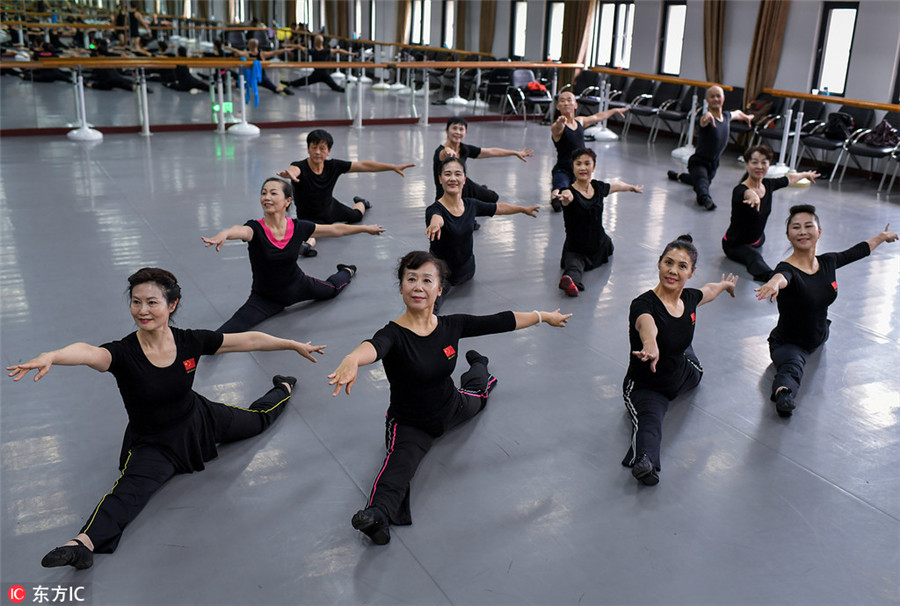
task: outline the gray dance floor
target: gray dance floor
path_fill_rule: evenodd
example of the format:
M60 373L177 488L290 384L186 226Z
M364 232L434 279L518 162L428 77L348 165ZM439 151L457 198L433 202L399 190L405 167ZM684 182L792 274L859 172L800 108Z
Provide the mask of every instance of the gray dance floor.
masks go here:
M625 142L592 144L600 156L596 177L646 185L644 195L616 194L607 201L605 224L617 247L612 263L586 275L586 292L572 300L557 288L564 223L546 204L553 153L545 125L473 124L466 142L487 146L532 147L537 155L526 164L510 158L470 161L470 176L501 191L505 202L545 205L536 220L523 215L485 219L475 237L478 275L447 298L444 314L561 308L575 314L566 329L540 327L462 342L490 357L499 385L480 417L438 440L412 483L413 526L394 528L390 545L379 548L349 525L381 464L388 385L380 363L364 368L351 397L332 398L326 377L348 351L403 311L393 268L408 250L426 248L424 209L432 194L430 158L444 131L438 126L335 128L333 157L418 163L404 178L394 173L345 175L335 191L340 200L363 194L375 203L365 221L385 225L386 234L320 241L318 257L300 261L305 272L323 278L339 263L356 263L360 273L337 300L297 305L258 327L273 334L329 345L316 366L290 352L232 354L201 360L194 389L212 399L241 406L264 392L277 372L301 377L289 409L265 435L224 447L203 473L175 477L156 494L112 555L97 555L92 570L41 569L42 554L71 538L115 480L125 414L114 379L85 368L55 367L40 383L2 381L2 582L26 587L83 586L93 604L879 604L900 602L900 426L900 244L884 244L871 257L839 270L840 297L831 308L831 339L812 359L793 419L779 419L767 397L773 375L765 340L777 317L775 305L757 301L745 270L724 257L719 244L728 220L728 199L743 170L729 151L712 189L720 210L709 213L695 205L690 188L667 180L672 141L646 145L646 133L633 131ZM142 266L162 266L177 274L185 294L175 322L182 327L215 328L245 301L251 278L245 244L229 242L219 254L203 246L199 237L261 215L257 193L263 180L305 155L305 130L267 131L252 140L206 133L108 136L97 145L75 144L62 137L5 138L1 143L0 218L2 222L2 359L5 366L78 340L98 345L134 330L124 292L128 275ZM700 387L673 403L665 423L660 485L641 487L620 464L631 435L620 389L628 359L628 302L657 282L656 259L667 241L688 230L701 250L693 287L733 271L741 277L734 300L725 296L699 310L694 347L706 371ZM842 250L881 231L888 221L900 228L899 195L878 196L872 181L850 175L843 183L778 191L764 251L772 264L788 252L782 224L790 204L816 203L824 226L820 251Z

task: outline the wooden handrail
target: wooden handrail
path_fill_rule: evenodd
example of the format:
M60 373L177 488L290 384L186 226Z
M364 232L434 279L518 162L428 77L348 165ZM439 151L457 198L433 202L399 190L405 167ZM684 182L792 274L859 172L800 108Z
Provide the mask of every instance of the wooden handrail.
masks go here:
M64 68L79 67L108 69L112 68L121 69L151 68L156 69L173 69L179 65L197 68L244 68L249 66L250 62L237 59L208 57L204 58L167 57L163 58L125 58L103 57L60 57L31 61L0 61L0 70L13 68L32 69ZM277 62L263 61L260 65L264 68L280 69L303 68L335 69L384 68L389 65L382 63L377 64L362 62Z
M613 75L621 75L646 80L650 80L707 88L713 86L719 86L725 91L729 91L734 90L732 86L711 82L687 79L659 74L647 74L612 68L600 67L591 67L591 71Z
M20 26L30 28L63 28L86 29L117 29L116 26L109 24L97 24L75 23L43 23L35 22L13 21L4 21L1 25ZM124 27L118 27L118 29L128 29Z
M486 61L412 61L408 62L387 62L391 66L403 69L423 69L428 68L443 69L462 68L460 69L481 68L539 69L548 67L557 68L583 68L584 64L576 63L531 62Z
M807 93L766 88L762 91L777 97L805 100L803 101L819 101L832 104L845 105L875 110L893 112L900 112L900 105L896 104L882 103L878 103L869 101L843 98L826 95L815 95Z

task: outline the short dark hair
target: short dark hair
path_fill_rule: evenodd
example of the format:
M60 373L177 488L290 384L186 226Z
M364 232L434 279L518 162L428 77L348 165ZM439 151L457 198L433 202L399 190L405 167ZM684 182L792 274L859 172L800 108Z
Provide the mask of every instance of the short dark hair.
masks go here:
M450 156L439 162L438 173L439 176L442 173L445 166L452 163L458 163L462 167L464 175L466 174L466 166L464 161L458 157L454 156Z
M774 160L774 153L770 147L766 145L757 145L747 149L743 155L743 160L748 163L753 153L759 153L765 156L770 163Z
M805 213L810 214L814 217L816 225L821 229L821 223L816 211L815 206L810 204L802 204L790 207L789 211L789 215L786 221L786 231L789 226L791 221L795 215Z
M181 299L181 289L175 276L170 272L161 268L145 267L128 277L129 286L126 292L129 298L132 296L133 290L136 286L146 283L155 283L160 287L164 294L167 304L171 304L177 302ZM170 316L174 315L174 310Z
M578 158L585 155L589 156L596 166L596 153L592 149L586 148L578 148L572 152L571 159L573 163Z
M264 188L267 183L272 182L276 182L280 184L285 197L288 198L292 198L292 187L290 183L283 179L276 177L271 177L266 179L262 185L261 190Z
M455 124L459 124L463 125L467 130L468 126L468 122L463 117L459 116L453 116L448 119L446 124L445 131L449 130L449 128Z
M397 275L398 281L402 282L404 275L407 270L415 270L427 263L433 263L438 271L441 286L449 284L450 272L449 268L445 261L437 257L432 253L428 251L413 251L408 253L399 260L397 268Z
M328 149L331 150L334 142L331 134L323 129L316 129L307 134L307 146L314 145L323 142L327 145Z
M660 263L667 252L674 250L682 250L688 253L692 263L692 267L695 267L699 256L696 248L693 244L692 236L688 234L683 234L667 244L659 258Z

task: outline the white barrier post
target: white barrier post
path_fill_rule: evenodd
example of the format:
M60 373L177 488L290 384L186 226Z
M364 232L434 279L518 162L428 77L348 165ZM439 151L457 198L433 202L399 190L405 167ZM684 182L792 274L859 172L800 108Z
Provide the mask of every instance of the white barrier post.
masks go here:
M247 118L248 109L245 100L245 83L243 73L239 73L239 89L240 97L239 101L241 112L241 121L231 126L227 132L230 134L245 136L252 136L260 134L260 129L255 125L248 123ZM224 122L224 103L220 110L220 119Z
M445 105L455 105L464 106L468 104L468 101L460 96L460 69L458 66L455 70L455 75L454 96L449 98L445 100Z
M138 70L139 92L142 103L142 136L148 137L152 135L149 124L149 111L147 95L147 82L144 68L139 68Z
M423 86L426 92L425 96L424 113L423 117L420 121L421 125L427 126L429 121L430 105L430 97L427 91L429 90L429 72L427 67L423 69L424 73L423 76L424 82Z
M217 126L216 131L219 133L224 133L226 132L224 120L224 98L223 83L221 78L217 78L216 82L217 98L218 111L217 116ZM241 82L243 81L243 77L241 75Z
M354 118L353 128L358 129L362 129L363 127L362 121L363 101L363 89L361 81L357 80L356 84L357 88L357 111L355 119Z
M783 128L781 147L779 154L779 159L777 163L769 169L768 176L772 178L778 178L787 174L790 170L785 161L790 133L791 125L793 114L793 110L789 108L785 114L785 118L782 124Z
M77 83L80 111L79 119L81 126L77 129L67 132L67 138L78 141L99 141L103 139L102 133L87 126L83 86L83 78L81 66L77 66Z
M694 128L698 101L697 89L693 89L692 102L690 113L687 142L685 146L676 149L671 152L672 157L679 159L686 164L688 159L694 153L695 149L692 143L693 139Z

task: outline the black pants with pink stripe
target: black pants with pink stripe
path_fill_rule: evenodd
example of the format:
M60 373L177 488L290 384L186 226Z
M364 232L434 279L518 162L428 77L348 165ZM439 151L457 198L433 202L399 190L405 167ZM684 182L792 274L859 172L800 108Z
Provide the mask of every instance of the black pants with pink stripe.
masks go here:
M386 514L393 525L408 525L412 523L410 508L410 483L420 463L436 439L444 432L451 430L477 415L485 407L490 392L496 384L496 379L490 375L485 364L478 360L462 377L455 408L443 424L442 431L436 435L417 427L398 423L389 417L386 421L386 456L382 467L374 482L367 506L376 506Z
M334 298L351 282L351 276L349 270L343 269L323 280L319 280L303 274L291 284L287 284L279 295L277 299L251 291L250 297L235 313L230 319L216 330L225 333L236 333L245 331L250 329L266 319L280 312L286 307L295 303L308 300L322 300Z

